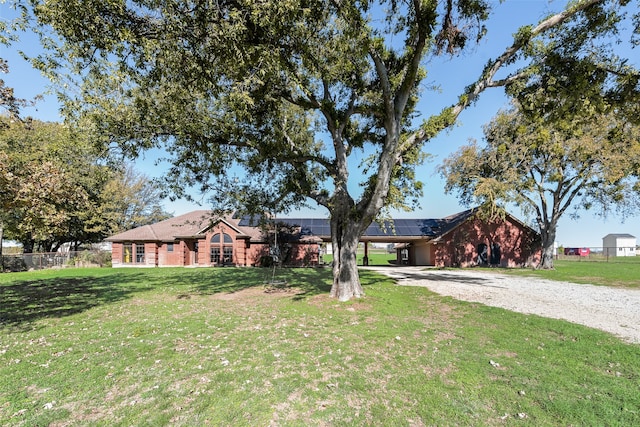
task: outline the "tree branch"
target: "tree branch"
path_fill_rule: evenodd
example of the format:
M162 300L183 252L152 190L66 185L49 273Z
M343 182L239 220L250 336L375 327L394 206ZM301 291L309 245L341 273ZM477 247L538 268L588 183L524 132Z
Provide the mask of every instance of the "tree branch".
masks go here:
M513 44L494 60L487 65L480 78L468 88L465 94L460 97L458 103L446 109L438 116L441 120L431 120L426 123L416 132L407 139L406 145L420 144L442 130L452 125L463 110L476 101L480 94L489 87L497 87L502 83L506 84L513 81L515 77L520 77L520 73L506 79L496 81L492 79L502 67L512 61L519 51L523 48L534 38L567 21L578 13L593 5L600 3L606 0L583 0L569 8L544 20L528 32L526 36L515 39ZM435 129L425 129L426 125L437 125ZM433 123L438 121L441 123Z
M424 28L421 5L420 1L414 0L414 5L418 31L417 38L413 46L409 49L411 53L402 83L399 87L394 104L394 117L399 120L405 108L411 93L411 88L416 80L417 75L420 67L422 56L426 43L427 33L428 29Z

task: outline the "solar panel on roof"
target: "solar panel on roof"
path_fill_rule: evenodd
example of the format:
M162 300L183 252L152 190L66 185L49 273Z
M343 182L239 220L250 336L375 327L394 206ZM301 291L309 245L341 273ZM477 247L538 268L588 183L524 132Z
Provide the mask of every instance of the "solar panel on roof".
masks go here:
M259 225L263 218L261 215L244 215L238 224L240 226L255 227Z
M318 236L330 234L330 228L329 223L327 219L317 218L280 218L276 220L291 226L296 226L301 228L301 235L314 235Z
M420 236L435 236L447 231L456 225L465 216L456 216L458 217L447 219L398 219L391 221L385 221L382 225L375 222L370 225L365 232L363 236L374 237L395 236L399 237ZM301 227L301 235L329 236L331 231L330 221L326 218L280 218L275 220L289 225ZM239 223L240 226L258 226L262 218L258 216L244 216Z

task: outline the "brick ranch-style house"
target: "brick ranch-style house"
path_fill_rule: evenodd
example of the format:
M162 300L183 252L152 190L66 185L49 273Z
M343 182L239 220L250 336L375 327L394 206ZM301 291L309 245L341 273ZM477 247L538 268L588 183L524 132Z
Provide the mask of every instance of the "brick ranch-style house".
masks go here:
M269 255L272 243L259 227L239 225L242 219L231 216L215 218L209 210L198 210L152 224L139 227L117 234L106 239L112 243L112 266L120 267L229 266L251 266L258 265L262 258ZM312 236L304 236L294 232L287 242L288 252L287 256L292 259L292 264L317 264L319 260L319 249L321 240Z
M385 243L395 245L397 264L445 267L468 267L482 265L517 267L536 264L540 259L540 238L537 232L509 214L498 220L485 221L474 208L440 219L397 219L383 224L373 223L360 238L366 252L361 262L368 264L368 243ZM248 218L227 217L214 219L210 211L198 210L153 224L140 227L112 236L106 240L112 242L112 265L116 267L213 266L260 266L264 258L272 253L273 236L267 235ZM283 262L290 265L316 265L321 263L320 253L322 245L331 241L329 220L320 218L283 218L274 221L280 224L288 224L289 232L284 243L286 254L281 254Z

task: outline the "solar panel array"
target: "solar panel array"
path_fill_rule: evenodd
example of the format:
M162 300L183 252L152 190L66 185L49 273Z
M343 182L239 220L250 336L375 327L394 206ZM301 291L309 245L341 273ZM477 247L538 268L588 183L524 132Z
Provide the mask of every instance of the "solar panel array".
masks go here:
M373 237L396 236L434 236L440 234L440 229L439 220L433 219L397 219L392 222L387 221L381 225L375 222L370 225L365 232L363 236ZM279 218L275 220L289 225L301 227L301 235L330 236L330 223L328 219L318 218ZM239 224L241 226L256 226L260 221L256 218L244 217Z
M301 227L301 235L305 236L305 235L328 236L330 235L330 224L328 219L320 218L276 218L275 221L279 223L283 223L292 226L297 226ZM245 226L254 227L260 224L260 223L263 218L254 216L255 217L248 216L244 216L239 223L239 226Z
M405 237L414 237L418 236L433 237L438 236L446 232L463 220L473 211L469 210L443 219L396 219L392 221L386 221L381 225L376 222L372 223L367 229L362 237L383 237L388 236ZM318 236L330 236L331 232L329 219L324 218L276 218L277 222L285 223L292 226L297 226L301 227L301 236L307 236L311 235ZM240 226L257 226L262 218L245 216L239 223Z
M290 225L301 226L301 235L304 236L312 235L319 236L330 236L330 224L328 219L320 218L280 218L276 221L285 223Z

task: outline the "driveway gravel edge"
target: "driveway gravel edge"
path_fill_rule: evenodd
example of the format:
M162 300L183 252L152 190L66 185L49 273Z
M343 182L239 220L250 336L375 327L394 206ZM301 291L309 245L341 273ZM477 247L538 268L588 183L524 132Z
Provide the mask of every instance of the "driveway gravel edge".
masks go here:
M465 301L476 302L517 312L564 320L609 332L630 343L640 343L640 290L626 289L552 281L538 278L507 275L485 270L444 270L421 267L388 267L363 267L367 269L377 271L397 280L397 284L403 286L418 286L425 287L436 293Z

